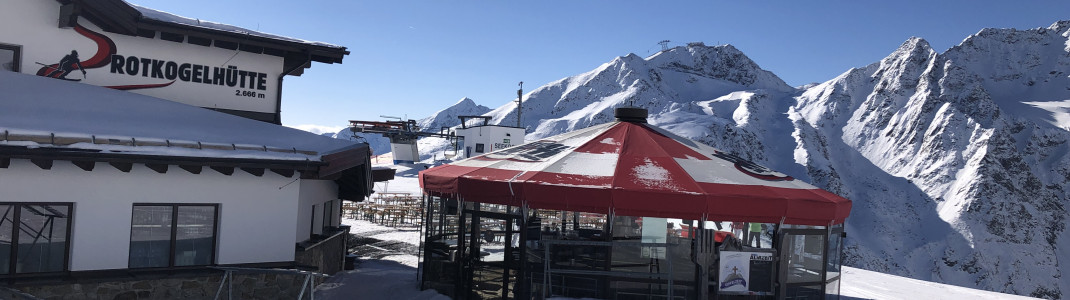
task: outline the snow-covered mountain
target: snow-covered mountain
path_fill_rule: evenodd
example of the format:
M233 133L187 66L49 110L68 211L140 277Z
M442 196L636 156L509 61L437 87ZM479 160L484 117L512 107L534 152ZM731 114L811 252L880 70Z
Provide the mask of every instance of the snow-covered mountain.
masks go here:
M452 127L460 125L460 121L459 116L478 116L491 111L488 107L476 104L472 99L465 97L453 105L437 112L426 118L417 120L417 125L422 131L431 132L439 132L444 127Z
M1070 22L1059 22L1049 27L1029 30L984 29L943 53L936 53L923 39L913 38L878 63L849 71L832 80L804 91L790 113L799 132L797 158L809 167L810 174L847 188L840 194L855 200L855 213L875 213L861 218L854 214L848 225L867 235L853 244L847 261L858 267L923 279L1039 297L1057 298L1070 289L1070 278L1063 278L1059 262L1070 258L1070 238L1064 233L1070 160L1066 155L1068 134L1064 108L1070 99ZM866 163L888 175L908 180L907 190L889 190L905 194L880 201L866 200L874 191L859 191L851 182L866 173L844 176L843 172L860 169L829 153L842 154L860 154Z
M912 38L879 62L850 70L827 82L793 88L730 45L709 47L697 42L642 58L629 53L586 73L561 79L531 91L524 96L522 124L529 130L528 141L610 121L613 108L631 104L649 109L651 123L681 135L739 155L854 200L854 208L847 222L847 265L919 279L1044 298L1060 298L1070 290L1070 278L1062 277L1062 261L1070 261L1070 237L1065 231L1070 166L1070 20L1030 30L984 29L940 54L919 38ZM493 124L516 124L516 104L512 101L489 112Z

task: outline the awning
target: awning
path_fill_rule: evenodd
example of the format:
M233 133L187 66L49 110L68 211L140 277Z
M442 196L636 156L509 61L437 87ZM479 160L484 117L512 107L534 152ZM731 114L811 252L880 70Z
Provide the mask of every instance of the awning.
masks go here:
M640 120L611 122L551 137L426 170L420 173L420 186L428 193L456 197L475 202L514 205L527 204L530 208L605 213L626 216L641 216L736 221L821 225L843 222L850 212L851 201L786 175L645 123L645 110Z

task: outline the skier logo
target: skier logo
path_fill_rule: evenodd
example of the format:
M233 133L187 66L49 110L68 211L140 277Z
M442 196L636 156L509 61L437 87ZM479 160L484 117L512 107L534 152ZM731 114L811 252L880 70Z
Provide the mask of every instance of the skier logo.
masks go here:
M777 172L755 163L742 158L736 155L729 153L717 151L712 155L733 163L736 169L746 174L759 179L771 181L789 181L794 179L793 177Z
M63 57L58 64L51 65L47 65L37 62L49 70L48 73L42 76L73 81L79 81L82 79L73 79L67 78L67 75L76 68L83 74L83 78L86 78L86 71L78 57L78 54L76 50L72 50L71 53Z
M49 65L38 62L36 63L42 66L35 74L40 76L73 81L80 81L86 79L86 70L100 68L108 66L111 61L111 57L117 53L117 48L115 44L111 39L104 35L89 29L79 24L75 24L74 29L77 33L93 41L96 46L96 52L90 57L84 61L80 59L77 50L72 50L70 54L63 57L58 63ZM124 85L106 86L104 87L120 90L146 89L164 87L171 85L174 81L157 84ZM81 71L83 75L81 79L66 78L68 74L76 69Z

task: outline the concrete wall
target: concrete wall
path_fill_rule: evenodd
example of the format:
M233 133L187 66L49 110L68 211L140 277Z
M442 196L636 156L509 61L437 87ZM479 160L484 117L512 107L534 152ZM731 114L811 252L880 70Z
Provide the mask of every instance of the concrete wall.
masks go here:
M40 299L69 299L73 300L102 299L213 299L219 289L223 271L217 271L210 274L196 275L173 275L162 278L144 279L133 279L96 282L64 283L56 282L31 285L16 285L12 287ZM232 289L228 291L224 286L220 299L228 299L228 292L236 299L297 299L305 280L305 275L275 274L247 274L235 274L232 283ZM317 278L314 283L320 283L322 279ZM305 291L306 299L310 291Z
M87 172L66 161L55 161L51 170L42 170L27 160L12 159L10 167L0 169L0 202L73 202L73 226L71 234L71 271L115 269L127 268L133 203L219 203L219 225L217 239L217 264L223 264L292 261L295 253L293 237L297 236L298 224L308 224L308 219L295 213L302 186L309 186L310 199L330 198L325 183L286 184L294 180L267 171L260 178L237 169L230 177L205 167L201 174L191 174L172 165L166 174L160 174L137 163L129 173L123 173L105 163L97 163L95 170Z

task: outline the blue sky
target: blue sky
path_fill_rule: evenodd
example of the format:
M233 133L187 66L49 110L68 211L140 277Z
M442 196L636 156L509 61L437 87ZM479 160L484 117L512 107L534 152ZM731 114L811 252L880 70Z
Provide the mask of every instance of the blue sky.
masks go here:
M523 80L525 93L553 81L591 70L615 57L633 53L645 57L661 49L657 41L671 40L670 47L693 42L734 45L758 64L794 86L828 80L853 67L861 67L884 58L911 36L924 38L940 53L985 27L1025 29L1048 26L1059 19L1070 19L1070 1L729 1L535 0L423 1L393 0L374 1L188 0L126 0L131 3L184 16L234 25L264 32L346 46L351 53L340 65L315 64L300 77L288 76L284 84L282 115L285 125L314 124L328 126L346 126L349 120L380 120L380 114L421 119L466 97L493 109L515 99L517 83Z

